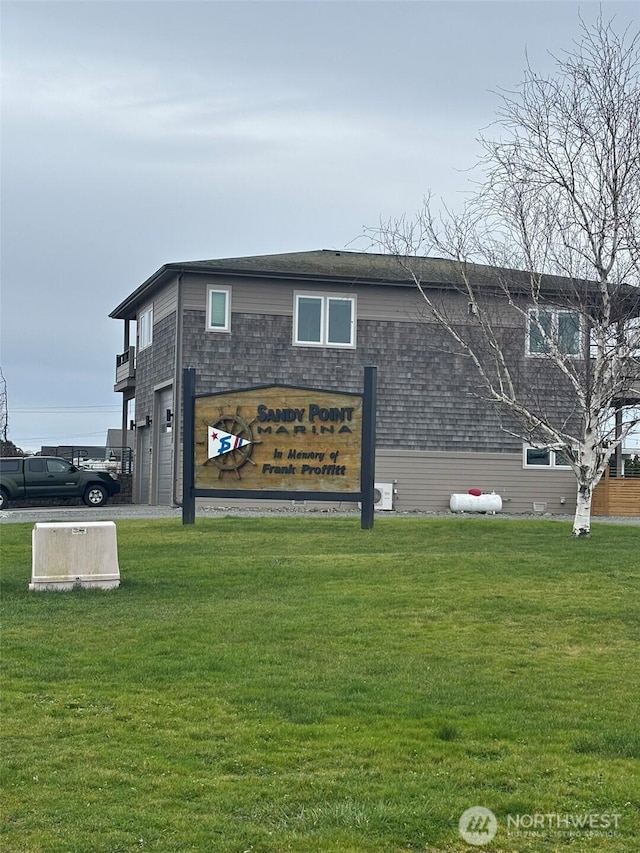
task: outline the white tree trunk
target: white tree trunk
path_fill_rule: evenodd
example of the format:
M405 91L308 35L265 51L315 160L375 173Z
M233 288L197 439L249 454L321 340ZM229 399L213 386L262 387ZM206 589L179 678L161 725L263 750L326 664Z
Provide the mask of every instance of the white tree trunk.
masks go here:
M573 536L590 536L591 505L592 499L592 486L588 483L579 482L578 489L576 507L572 533Z
M582 446L579 453L579 467L576 473L578 487L577 492L576 510L572 532L573 536L590 536L591 507L593 490L598 478L597 464L598 460L596 448L597 444L594 440L594 429L590 419L585 427Z

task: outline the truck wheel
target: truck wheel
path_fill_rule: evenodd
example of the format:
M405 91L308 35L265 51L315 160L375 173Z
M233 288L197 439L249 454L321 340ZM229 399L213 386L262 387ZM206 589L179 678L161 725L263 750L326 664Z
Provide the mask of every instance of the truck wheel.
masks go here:
M0 489L0 512L8 507L9 501L7 492L3 489Z
M95 484L88 487L84 493L83 500L86 505L92 507L99 507L105 504L108 498L108 494L106 490L103 486Z

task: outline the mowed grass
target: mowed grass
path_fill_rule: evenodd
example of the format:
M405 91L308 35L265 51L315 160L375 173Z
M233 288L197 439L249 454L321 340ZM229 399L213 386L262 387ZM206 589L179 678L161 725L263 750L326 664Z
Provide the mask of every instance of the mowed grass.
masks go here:
M3 576L2 853L128 853L132 851L380 853L483 850L534 853L559 850L633 853L640 849L639 588L640 528L595 525L592 540L571 540L569 525L542 521L520 522L483 519L377 519L374 531L360 531L358 519L281 517L200 519L190 528L172 520L118 522L117 528L122 585L112 592L29 593L32 525L4 525L0 532ZM508 815L618 814L617 830L518 836L507 832ZM457 829L461 813L477 804L494 810L500 824L495 840L482 848L466 846Z

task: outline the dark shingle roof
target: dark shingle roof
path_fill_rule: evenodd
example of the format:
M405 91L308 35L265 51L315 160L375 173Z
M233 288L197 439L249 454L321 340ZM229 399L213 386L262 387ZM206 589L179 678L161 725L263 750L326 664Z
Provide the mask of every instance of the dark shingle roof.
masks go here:
M374 280L378 281L399 282L408 280L394 257L387 255L322 249L312 251L212 260L196 261L181 265L188 269L196 269L216 271L227 270L275 274L315 276L364 281ZM436 259L428 259L433 272L442 281L446 280L445 266L450 266L450 262ZM435 269L440 265L443 269Z
M323 249L313 251L197 261L167 265L172 268L179 267L186 270L199 271L243 273L266 275L308 276L362 283L381 283L403 285L413 285L413 281L394 255ZM433 285L450 285L458 279L456 263L450 260L431 257L407 259L425 283ZM475 279L496 283L496 268L474 264L468 265ZM528 274L511 270L509 275L523 277L523 283L529 281Z
M397 257L392 255L323 249L311 251L171 263L164 265L114 309L110 316L117 319L134 319L138 306L152 296L155 290L178 272L190 272L216 275L243 276L266 279L283 277L303 281L320 283L324 281L345 284L370 284L400 286L415 286L411 277L403 268ZM452 287L461 282L457 265L454 261L438 258L426 257L406 259L425 285L433 287ZM494 286L507 277L512 287L530 289L530 275L526 272L469 263L467 268L472 281L477 285ZM565 278L546 276L544 285L551 291L562 292L570 282ZM587 288L591 290L594 283L588 283Z
M391 255L323 249L312 251L170 263L161 267L111 312L110 317L118 319L133 319L140 303L149 299L157 287L163 284L178 271L235 276L244 275L261 278L275 278L284 277L316 282L331 281L338 283L413 286L414 282L402 268L396 257ZM432 286L451 286L457 279L455 262L438 258L412 259L412 265L419 263L421 279ZM474 277L488 282L495 281L496 269L475 265ZM526 276L522 272L513 275Z

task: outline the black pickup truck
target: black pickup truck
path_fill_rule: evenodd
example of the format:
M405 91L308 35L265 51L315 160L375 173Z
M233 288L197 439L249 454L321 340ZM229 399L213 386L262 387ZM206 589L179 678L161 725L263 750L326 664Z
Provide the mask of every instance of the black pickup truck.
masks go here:
M38 456L34 457L10 457L0 458L0 510L6 509L10 501L14 500L38 502L43 499L58 498L82 498L86 506L97 507L104 505L109 498L120 492L120 483L107 471L81 469L62 458Z

